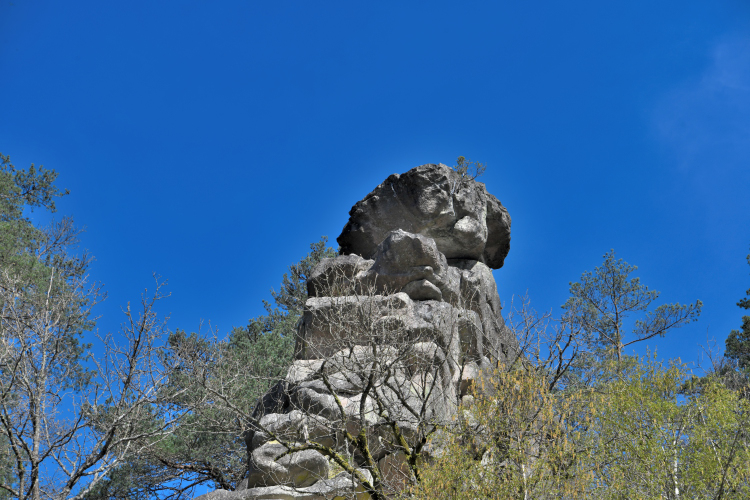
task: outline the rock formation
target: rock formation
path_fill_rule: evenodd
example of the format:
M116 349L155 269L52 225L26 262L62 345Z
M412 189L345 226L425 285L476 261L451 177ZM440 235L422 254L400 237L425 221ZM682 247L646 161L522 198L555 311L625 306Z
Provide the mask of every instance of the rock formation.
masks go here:
M309 277L306 310L298 325L295 359L285 379L277 383L259 402L253 414L254 424L246 436L251 471L235 493L221 490L199 497L203 500L232 499L288 499L369 498L367 491L395 492L411 479L411 465L439 451L439 426L452 418L463 396L483 368L502 361L518 344L503 322L500 303L491 269L501 268L510 246L510 218L506 209L482 184L460 175L445 165L430 164L391 176L351 209L349 220L338 239L341 255L321 262Z

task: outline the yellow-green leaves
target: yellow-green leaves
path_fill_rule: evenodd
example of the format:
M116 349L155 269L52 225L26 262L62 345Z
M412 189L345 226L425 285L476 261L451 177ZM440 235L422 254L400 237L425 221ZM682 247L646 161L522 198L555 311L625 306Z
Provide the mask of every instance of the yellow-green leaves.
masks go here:
M685 391L692 373L680 362L662 363L651 356L628 364L595 391L583 388L550 393L532 370L498 371L487 377L470 405L464 406L444 452L422 471L422 483L413 491L418 499L474 499L479 498L548 499L741 499L750 498L750 405L736 393L709 378L696 390Z
M748 404L735 393L710 380L700 388L700 392L682 393L690 374L684 365L676 362L665 364L648 358L631 367L617 379L603 388L605 404L590 431L596 446L588 458L604 490L596 498L748 498L750 474L746 429L750 416Z

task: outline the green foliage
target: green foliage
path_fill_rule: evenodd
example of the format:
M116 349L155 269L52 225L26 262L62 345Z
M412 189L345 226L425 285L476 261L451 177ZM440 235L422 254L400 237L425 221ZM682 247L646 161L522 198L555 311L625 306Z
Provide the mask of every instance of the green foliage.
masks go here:
M597 396L586 391L568 392L564 395L550 390L546 378L529 365L511 370L501 367L486 375L471 401L463 407L439 457L421 468L421 482L411 491L418 499L472 500L477 498L568 499L584 498L593 475L582 469L578 456L585 448L581 430L589 421Z
M649 356L622 367L594 392L580 387L562 394L551 393L532 370L496 371L472 403L463 409L460 420L441 455L422 469L422 481L413 491L415 498L456 500L481 498L590 499L742 499L750 497L750 403L715 380L709 380L699 392L683 391L691 373L680 363L662 363Z
M10 157L0 153L0 214L0 220L6 221L23 219L23 212L25 208L43 207L52 212L56 212L55 198L68 194L67 190L61 191L54 185L57 175L56 171L47 169L42 166L37 168L32 164L28 170L19 170L11 164Z
M613 499L628 498L639 499L666 498L747 498L750 493L750 452L747 427L750 422L750 405L735 392L725 388L715 380L709 380L699 392L683 392L690 373L683 364L672 362L666 365L651 356L629 368L603 390L603 399L588 430L595 445L585 459L588 468L596 473L592 498Z
M32 165L27 170L18 170L10 161L10 157L0 153L0 268L17 275L23 275L24 279L39 285L48 279L50 267L66 268L85 265L75 259L67 263L65 257L48 250L48 246L55 244L54 237L61 236L72 223L67 219L45 231L34 226L28 217L23 216L26 209L42 208L52 213L56 212L55 198L68 194L68 191L61 191L53 184L57 176L55 171Z
M37 485L19 480L19 475L27 477L37 471L40 463L33 456L39 452L39 441L34 439L23 420L40 417L49 391L61 393L69 389L79 390L90 384L93 373L83 366L83 355L88 346L80 342L82 332L93 329L94 323L88 312L97 294L82 293L81 284L90 260L84 252L77 255L70 252L77 244L77 231L68 217L45 228L36 228L24 213L37 207L55 213L55 199L68 193L60 190L54 185L57 175L55 171L32 165L26 170L16 168L7 156L0 154L0 278L3 295L0 331L5 349L0 354L0 405L3 409L0 430L0 486L25 489L23 495L32 494ZM39 324L41 311L50 315L42 329ZM50 414L44 414L48 426L58 425ZM0 487L0 499L9 494L7 489ZM24 377L32 377L25 385L18 381Z
M750 316L743 316L743 323L740 330L732 330L726 340L726 347L725 356L736 363L739 368L744 371L750 370Z
M459 156L457 159L457 163L453 168L460 176L462 179L467 178L473 180L483 175L486 170L486 164L469 160L463 156Z
M743 323L740 330L732 330L726 340L726 345L725 356L735 364L746 376L750 375L750 316L742 316ZM737 304L740 308L750 309L750 288L746 293L747 297L740 300ZM747 257L748 264L750 264L750 254Z
M571 296L563 306L566 321L583 332L587 341L594 347L599 359L612 358L622 361L624 347L659 336L664 336L669 330L683 326L698 319L702 305L701 300L689 305L671 304L664 304L653 310L648 309L659 296L659 292L650 290L636 278L628 279L629 275L638 268L620 259L615 260L614 250L604 255L604 263L592 272L584 271L580 282L571 283L570 290ZM624 321L632 314L640 314L640 318L635 321L631 332L627 332Z

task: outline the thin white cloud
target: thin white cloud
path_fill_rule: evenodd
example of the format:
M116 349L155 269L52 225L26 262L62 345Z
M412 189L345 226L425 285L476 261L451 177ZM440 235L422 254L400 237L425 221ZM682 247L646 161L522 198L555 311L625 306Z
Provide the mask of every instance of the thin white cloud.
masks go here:
M657 135L672 147L682 170L709 169L716 173L727 174L738 170L750 170L750 36L736 36L720 41L713 49L710 63L699 78L683 84L668 93L656 109L655 120Z

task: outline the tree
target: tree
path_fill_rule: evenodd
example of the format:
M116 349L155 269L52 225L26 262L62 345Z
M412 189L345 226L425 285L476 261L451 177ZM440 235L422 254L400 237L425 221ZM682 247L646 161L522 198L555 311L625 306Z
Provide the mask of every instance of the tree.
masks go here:
M289 272L283 275L279 291L271 290L273 302L263 301L266 314L250 319L246 327L233 329L228 338L222 339L215 331L191 333L179 330L170 335L166 348L164 365L170 366L169 385L178 398L172 401L173 406L188 413L174 433L141 455L132 455L88 496L88 500L100 499L147 498L156 494L170 498L185 498L196 485L209 484L216 488L234 490L246 474L248 465L243 435L249 426L249 417L257 401L278 379L283 378L292 362L296 326L301 316L307 296L306 282L314 267L323 259L335 256L335 250L327 246L327 237L310 245L310 252L298 262L289 266ZM220 393L219 400L212 392Z
M583 469L578 458L590 447L584 429L598 400L598 395L589 386L569 383L569 372L585 350L585 340L580 329L571 328L571 324L551 317L550 313L539 314L531 308L528 297L512 302L506 323L519 342L518 352L504 363L482 374L470 397L462 399L462 405L452 426L448 426L442 452L422 469L422 481L411 490L416 498L434 499L515 498L585 498L591 478L590 471Z
M35 228L23 214L24 208L42 207L54 212L54 197L64 194L54 186L55 172L32 166L27 170L17 170L6 156L0 155L2 166L0 173L0 337L0 432L6 441L1 457L6 459L3 470L7 475L0 484L0 491L15 499L80 498L129 453L137 452L133 444L139 440L142 449L170 432L173 422L180 417L179 412L161 412L153 425L143 426L143 415L159 408L161 373L155 343L165 331L152 309L161 296L158 282L155 295L144 299L140 316L127 308L122 336L108 335L101 339L104 357L94 358L87 355L90 345L82 343L83 335L95 326L90 310L103 296L98 286L89 284L86 272L90 260L87 255L74 253L78 232L68 217L45 228Z
M51 272L48 265L54 257L54 252L45 251L45 247L49 240L43 230L36 228L24 214L25 209L43 208L51 212L55 211L55 198L68 193L57 189L54 184L57 174L53 171L32 165L26 170L17 169L11 162L10 157L0 153L0 269L4 277L18 277L39 287L43 286ZM0 440L0 471L0 499L10 495L8 487L18 487L17 478L13 473L14 465L11 440L4 431ZM2 386L7 390L0 393L0 403L10 406L13 399L8 392L9 378L8 365L1 365ZM58 227L57 234L64 235L69 233L64 220ZM9 304L3 302L3 311L7 311ZM9 339L3 338L1 343L7 345ZM0 359L8 353L0 351ZM80 259L79 264L83 263L86 259Z
M732 330L726 340L726 344L725 357L735 364L739 369L747 375L750 370L750 316L747 315L742 317L743 323L740 330ZM740 300L737 304L739 307L750 310L750 288L746 293L746 297ZM747 257L748 264L750 264L750 253Z
M593 273L588 271L584 272L581 277L581 282L571 283L570 290L571 296L563 306L565 313L565 320L582 329L589 341L597 350L597 354L600 359L614 358L620 365L625 347L659 336L663 336L669 331L697 320L702 306L701 300L689 305L671 304L664 304L649 312L649 307L659 297L659 292L650 290L636 278L628 279L629 275L638 268L619 259L615 260L614 250L604 255L604 261L601 267L596 267ZM636 320L630 333L625 329L625 320L633 313L642 313L642 318Z
M453 500L483 498L556 499L586 498L592 474L583 468L579 458L586 450L582 429L593 408L596 398L594 394L582 390L561 392L551 391L547 382L536 370L521 368L510 370L501 367L486 375L469 404L464 405L441 455L423 468L421 481L412 491L416 498Z
M467 183L483 175L486 170L486 165L466 158L463 156L458 156L456 165L451 168L460 175L451 188L451 195Z
M40 291L6 272L0 278L0 295L4 306L0 320L2 343L0 347L0 428L9 439L15 484L5 488L14 498L80 498L129 453L143 453L147 447L171 432L173 425L181 416L179 411L166 411L162 405L160 386L164 380L158 357L157 341L165 336L164 325L160 324L153 310L154 303L160 299L159 290L152 298L144 297L142 312L138 315L128 308L122 335L108 335L102 339L104 354L101 362L92 357L93 371L85 366L84 352L89 346L78 341L84 329L90 327L90 310L99 289L87 287L84 278L57 283L53 271L48 289Z
M413 491L417 498L675 498L658 495L677 483L679 490L702 493L689 498L717 498L746 481L743 451L746 411L728 391L717 391L713 379L701 392L684 393L689 378L683 370L677 374L623 355L624 346L655 337L697 318L701 302L691 306L667 305L648 312L649 306L659 295L627 276L635 269L608 253L602 267L584 274L580 283L571 284L571 299L563 306L564 316L558 320L533 312L525 298L519 310L511 309L507 323L520 342L519 356L485 377L470 406L464 406L450 435L445 453L422 471L423 480ZM665 411L627 427L633 419L629 411L651 406ZM639 431L649 438L639 443L638 453L628 454L628 447ZM625 330L626 319L634 312L644 312L646 316L636 320L631 333ZM709 461L708 453L714 453L710 467L701 468L699 457ZM658 459L648 451L655 446L664 446ZM658 467L648 479L645 472ZM642 460L629 469L629 461ZM674 423L678 415L686 424ZM679 473L672 474L676 462ZM649 479L656 482L646 488Z
M486 165L479 162L472 161L460 155L457 159L457 164L452 168L460 175L461 179L467 179L474 180L485 173Z
M412 491L415 498L456 500L482 498L650 499L741 499L750 496L750 404L736 392L728 389L715 377L706 377L698 390L691 390L692 375L683 364L676 362L663 363L650 356L620 366L616 376L609 376L593 390L582 386L572 386L560 391L549 391L546 382L532 366L496 371L486 378L469 405L465 405L441 455L422 469L422 480Z
M590 498L613 499L628 498L671 499L687 498L734 499L747 498L750 493L750 447L748 429L750 422L750 405L735 392L725 388L715 379L707 380L697 392L684 390L691 375L684 365L677 362L662 363L650 356L624 369L619 376L602 388L603 400L594 415L588 430L593 444L590 452L582 459L594 473Z

